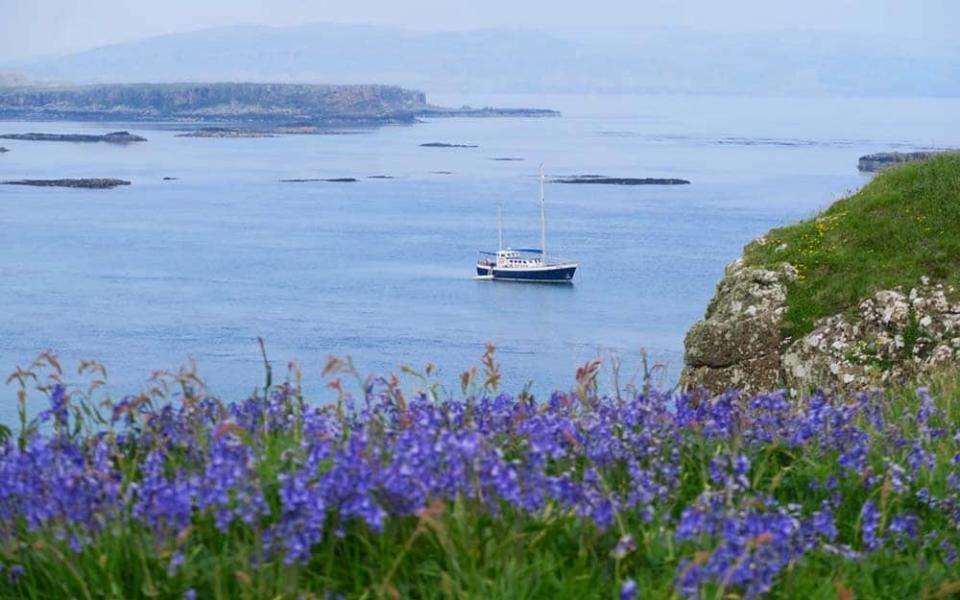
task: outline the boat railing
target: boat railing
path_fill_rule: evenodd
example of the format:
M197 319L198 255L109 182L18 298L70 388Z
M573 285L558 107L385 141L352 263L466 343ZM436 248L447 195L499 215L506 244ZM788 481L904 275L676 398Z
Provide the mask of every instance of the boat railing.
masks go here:
M541 258L540 249L510 249L510 252L518 253L517 259L522 260L537 259ZM553 255L547 255L544 259L543 266L569 265L577 265L576 261ZM478 260L478 264L489 266L495 266L497 262L498 252L478 251L479 256Z

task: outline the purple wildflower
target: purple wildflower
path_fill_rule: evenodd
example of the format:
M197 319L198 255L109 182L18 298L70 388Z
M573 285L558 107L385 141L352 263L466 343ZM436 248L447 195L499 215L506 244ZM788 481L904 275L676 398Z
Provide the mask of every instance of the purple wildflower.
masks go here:
M25 573L25 569L22 565L18 564L14 564L7 569L7 573L10 583L16 585L20 580Z
M861 511L861 535L864 546L869 550L873 550L877 548L879 544L878 531L880 520L880 515L875 504L872 500L868 500L864 505Z
M638 591L636 582L632 579L627 579L622 583L619 594L620 600L633 600L636 598Z
M615 559L620 560L637 548L635 540L631 535L627 534L619 539L611 554Z

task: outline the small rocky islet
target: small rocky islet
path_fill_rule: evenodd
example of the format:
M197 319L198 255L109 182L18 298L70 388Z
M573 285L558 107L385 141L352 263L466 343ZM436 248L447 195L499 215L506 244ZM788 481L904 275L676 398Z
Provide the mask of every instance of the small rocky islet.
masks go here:
M419 147L430 148L477 148L480 146L473 144L456 143L438 142L428 142L426 143L421 143Z
M10 180L0 181L1 185L17 185L22 186L45 187L84 188L87 189L111 189L120 186L132 185L130 181L113 178L63 178L61 179L30 179Z
M33 132L25 133L0 134L0 139L6 139L24 141L65 142L86 143L98 143L103 142L117 144L126 144L136 142L146 142L146 138L123 131L117 131L104 134L72 134L38 133Z
M554 183L569 184L621 185L686 185L692 183L686 179L670 178L644 178L622 177L611 177L592 174L584 175L556 178L550 181Z
M338 177L336 178L296 178L280 179L279 181L283 183L304 183L317 182L340 183L354 183L358 181L355 177Z
M343 129L298 124L294 125L258 125L246 127L203 127L176 134L175 137L190 138L270 138L285 135L353 135L365 133L367 131L352 129Z
M176 134L175 137L188 138L260 138L275 137L275 134L268 132L256 130L236 129L210 128L202 128L182 133Z

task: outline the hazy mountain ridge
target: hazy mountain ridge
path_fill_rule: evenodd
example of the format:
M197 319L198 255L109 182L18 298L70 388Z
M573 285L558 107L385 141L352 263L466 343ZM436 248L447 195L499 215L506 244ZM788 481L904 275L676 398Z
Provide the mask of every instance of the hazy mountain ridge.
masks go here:
M781 32L758 34L665 33L607 42L567 39L559 35L523 30L486 30L428 33L373 26L321 24L292 27L238 26L159 36L133 42L106 46L63 57L22 61L2 66L22 71L34 79L83 83L151 81L254 81L392 84L439 92L584 92L685 93L753 93L942 96L960 95L960 53L954 48L916 49L869 38L818 32Z

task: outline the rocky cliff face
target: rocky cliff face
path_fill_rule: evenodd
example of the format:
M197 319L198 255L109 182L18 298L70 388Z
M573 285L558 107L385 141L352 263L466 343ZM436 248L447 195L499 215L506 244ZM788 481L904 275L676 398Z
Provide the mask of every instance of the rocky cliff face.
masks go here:
M692 326L685 338L685 367L681 375L681 385L686 388L705 388L718 393L731 387L751 393L777 388L780 378L780 332L786 300L786 283L796 278L796 270L786 262L779 271L750 267L741 258L728 265L706 312L705 318Z
M686 389L705 388L716 394L732 387L751 393L783 388L794 395L816 388L833 388L854 391L899 381L933 371L960 358L960 302L956 301L956 290L924 280L908 292L899 289L879 291L848 311L819 320L813 331L796 340L782 340L781 332L788 284L796 279L797 271L785 262L777 272L749 266L741 258L729 265L706 312L705 318L692 326L685 339L685 367L681 375L681 386Z

